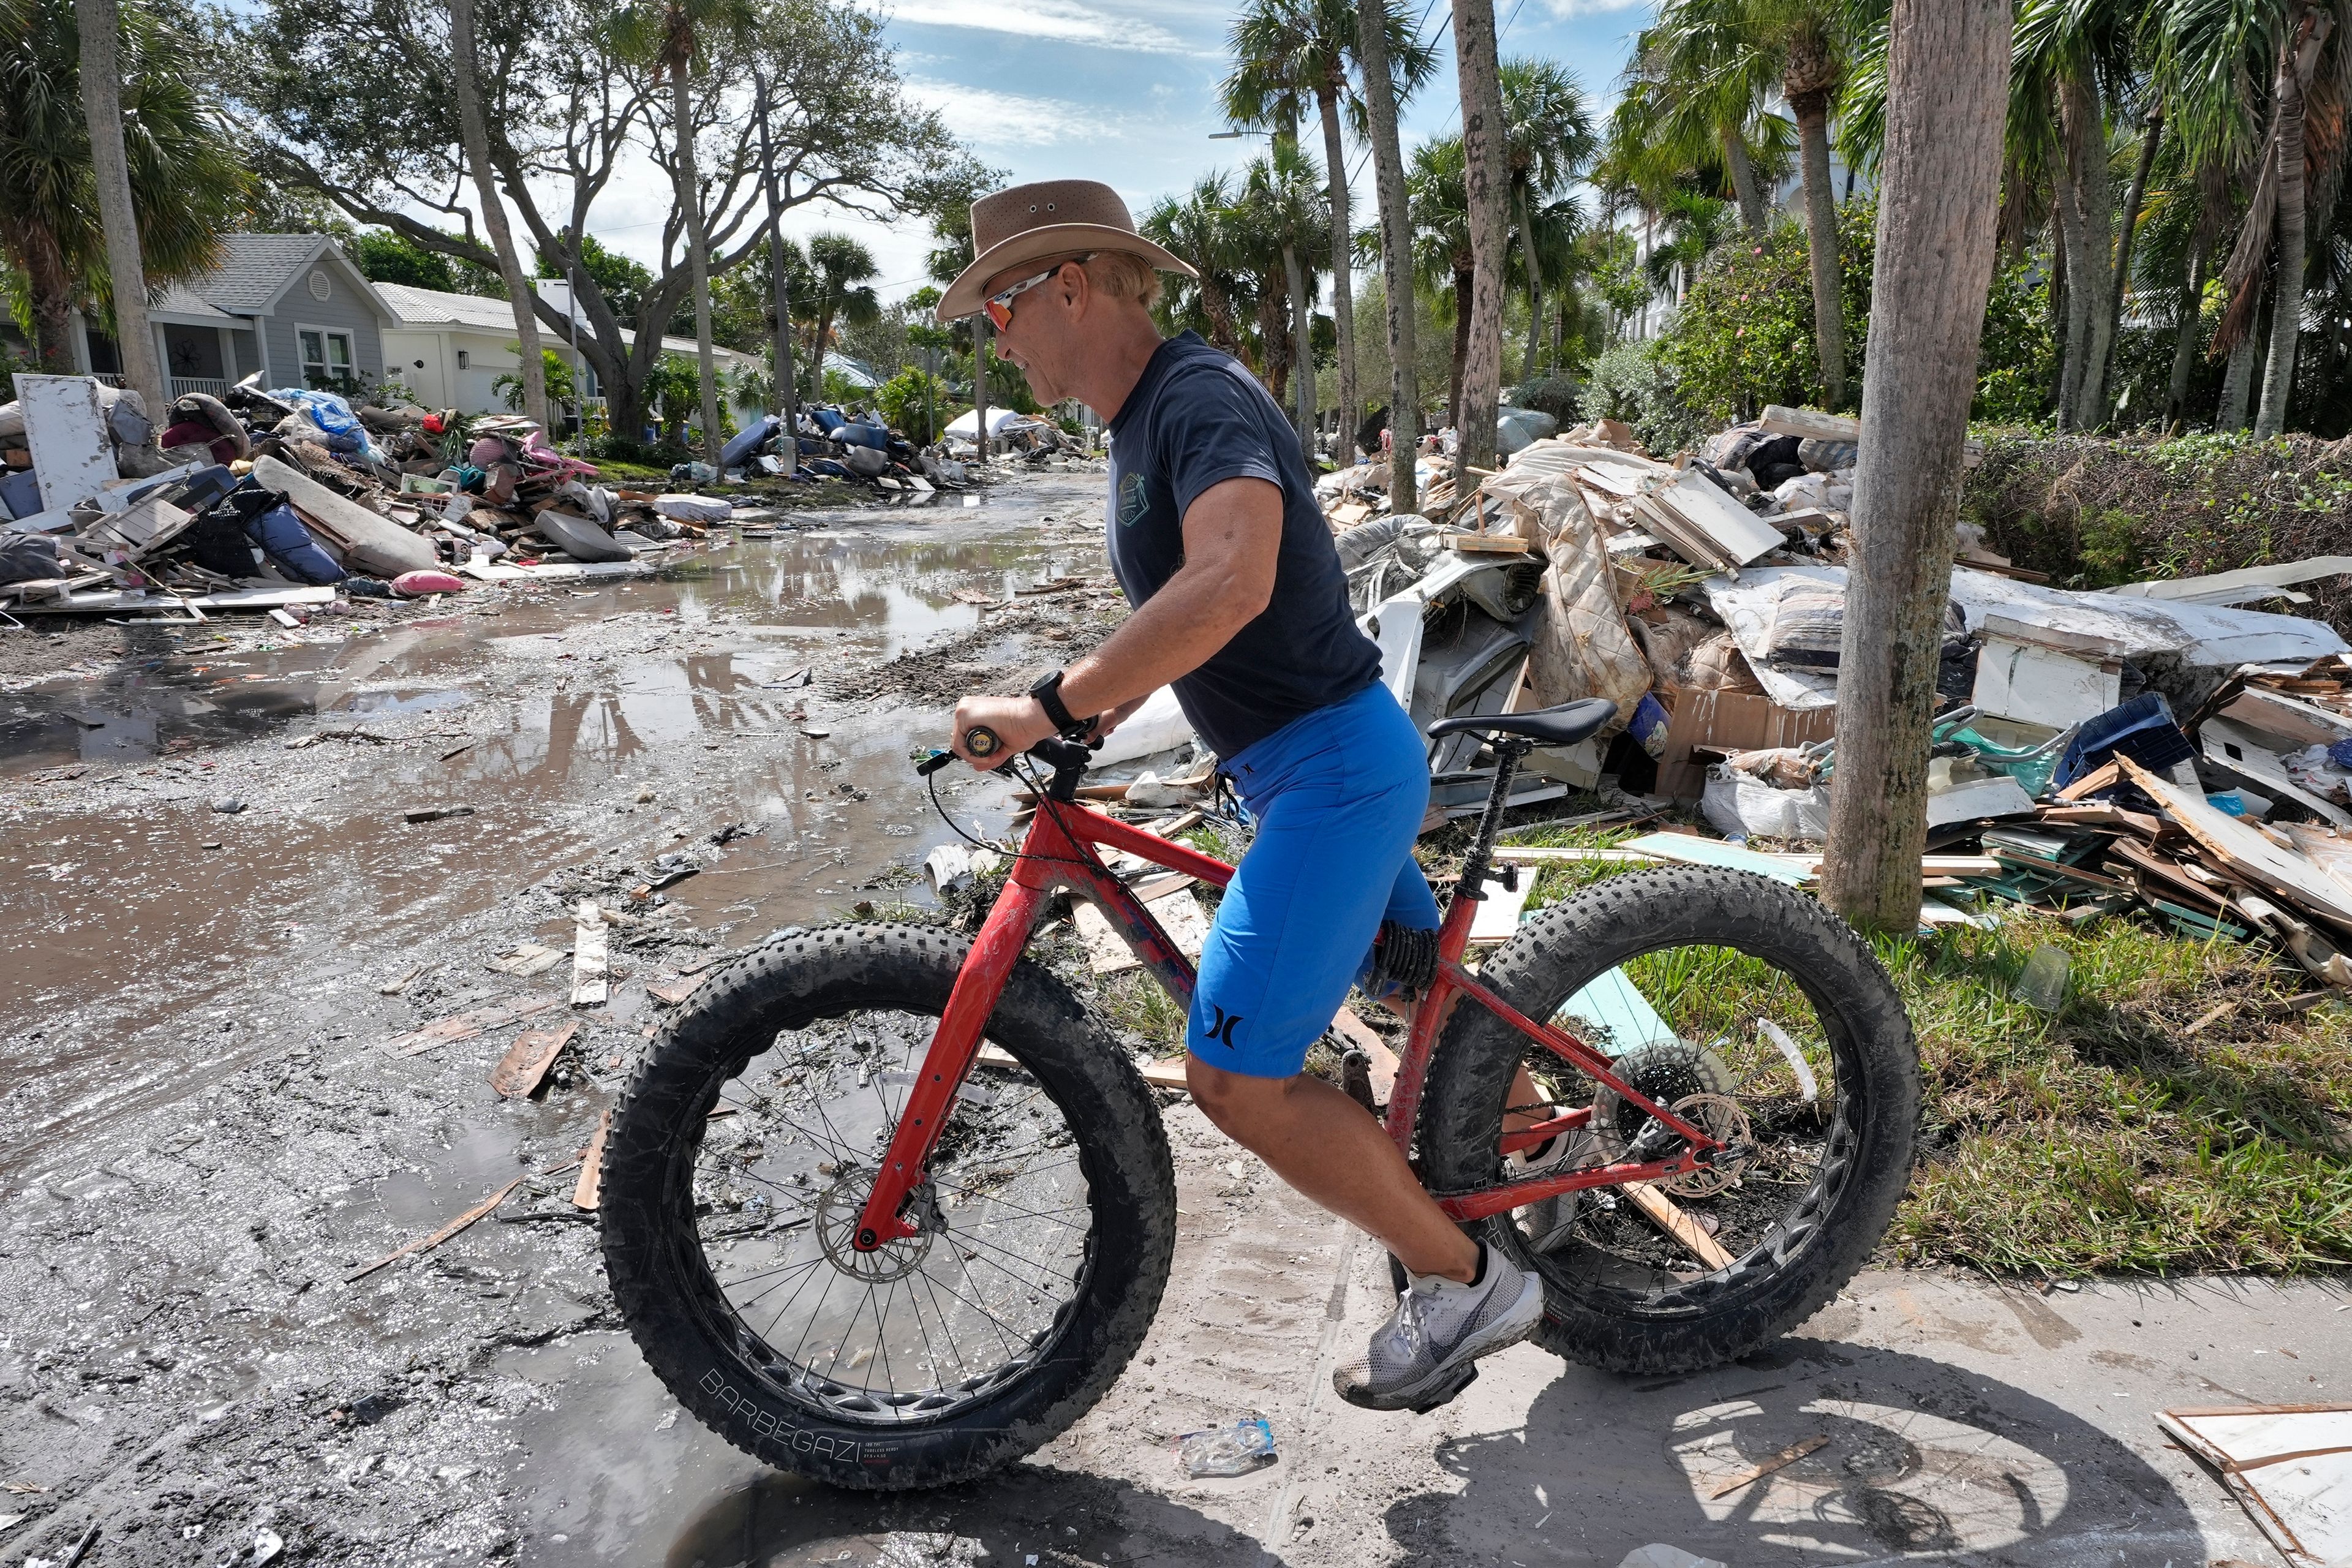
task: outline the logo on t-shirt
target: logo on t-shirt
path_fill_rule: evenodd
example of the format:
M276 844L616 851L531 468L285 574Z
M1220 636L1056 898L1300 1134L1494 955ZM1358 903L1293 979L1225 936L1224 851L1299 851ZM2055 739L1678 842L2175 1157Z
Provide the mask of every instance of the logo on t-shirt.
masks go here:
M1141 520L1150 507L1146 476L1139 471L1126 475L1120 485L1118 521L1122 527L1130 526Z

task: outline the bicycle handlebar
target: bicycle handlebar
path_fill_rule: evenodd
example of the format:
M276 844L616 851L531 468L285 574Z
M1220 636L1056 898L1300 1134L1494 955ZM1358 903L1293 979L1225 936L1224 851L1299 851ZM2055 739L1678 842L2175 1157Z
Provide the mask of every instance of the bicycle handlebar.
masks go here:
M1057 736L1049 736L1028 749L1027 754L1058 771L1086 768L1092 761L1092 751L1084 744ZM966 749L976 758L989 758L1003 749L1003 740L985 726L973 726L963 737ZM920 776L931 775L956 760L956 753L941 750L918 763L916 770Z

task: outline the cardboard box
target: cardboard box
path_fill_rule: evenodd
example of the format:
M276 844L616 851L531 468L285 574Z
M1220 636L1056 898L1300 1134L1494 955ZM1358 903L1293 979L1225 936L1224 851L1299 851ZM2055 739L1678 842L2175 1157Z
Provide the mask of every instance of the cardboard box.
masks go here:
M1803 745L1827 738L1834 732L1835 707L1799 710L1783 708L1763 696L1720 690L1694 690L1669 684L1655 693L1670 714L1665 750L1658 760L1657 792L1676 799L1698 799L1704 792L1707 763L1692 759L1693 748L1701 746L1733 752Z

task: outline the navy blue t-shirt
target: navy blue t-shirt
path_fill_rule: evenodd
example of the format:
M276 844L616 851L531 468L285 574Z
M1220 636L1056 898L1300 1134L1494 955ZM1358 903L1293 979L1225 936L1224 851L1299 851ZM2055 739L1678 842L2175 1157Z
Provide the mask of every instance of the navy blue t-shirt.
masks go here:
M1201 493L1227 479L1255 478L1278 485L1283 498L1282 536L1270 604L1202 666L1171 682L1181 706L1202 742L1225 759L1309 712L1357 695L1380 678L1380 648L1358 628L1347 600L1345 574L1313 489L1299 442L1278 405L1243 365L1189 331L1161 343L1109 427L1111 442L1108 551L1114 572L1131 605L1149 600L1183 563L1182 516Z

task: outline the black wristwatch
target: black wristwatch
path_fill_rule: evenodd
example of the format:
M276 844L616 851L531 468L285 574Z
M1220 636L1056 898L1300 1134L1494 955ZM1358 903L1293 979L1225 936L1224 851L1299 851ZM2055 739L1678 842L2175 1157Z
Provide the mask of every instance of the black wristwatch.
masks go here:
M1032 686L1028 694L1038 700L1058 732L1066 737L1076 738L1087 729L1087 721L1078 720L1070 712L1059 693L1066 671L1057 668Z

